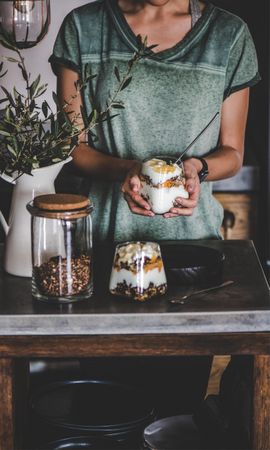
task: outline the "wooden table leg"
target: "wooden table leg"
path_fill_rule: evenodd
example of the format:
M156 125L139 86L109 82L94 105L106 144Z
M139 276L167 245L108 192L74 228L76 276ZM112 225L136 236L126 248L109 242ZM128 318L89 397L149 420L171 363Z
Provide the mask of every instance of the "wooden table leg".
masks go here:
M253 405L253 450L270 450L270 356L254 356L254 382Z
M14 450L14 409L13 386L13 360L10 358L0 358L0 396L1 400L0 409L0 450Z
M15 406L15 434L14 442L16 450L20 450L22 446L25 439L25 433L28 426L28 406L29 384L29 360L21 358L16 358L14 362L13 370L14 374L13 377L14 381L13 386L14 386Z
M22 359L0 358L0 443L0 450L20 450L23 442L27 416L27 407L29 375L29 361Z

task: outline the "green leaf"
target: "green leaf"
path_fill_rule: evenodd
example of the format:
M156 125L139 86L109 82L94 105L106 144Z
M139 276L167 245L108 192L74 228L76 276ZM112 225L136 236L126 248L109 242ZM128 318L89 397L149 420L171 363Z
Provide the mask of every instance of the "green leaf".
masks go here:
M16 157L17 157L17 153L16 152L9 144L7 144L7 148L10 152L11 153Z
M98 138L95 133L91 133L91 139L93 142L97 142L98 140Z
M86 79L85 82L89 82L91 80L96 78L97 76L97 74L93 75L89 75Z
M107 117L110 119L112 119L118 116L119 116L119 114L115 114Z
M7 107L5 110L5 119L9 120L10 118L10 107Z
M39 93L35 95L35 98L41 97L47 90L47 88L44 88L44 89L39 92Z
M39 86L36 92L36 93L35 97L37 98L44 94L47 90L47 88L48 84L43 85Z
M30 86L29 90L30 94L30 97L33 97L40 82L40 78L41 78L39 74L38 77L34 80Z
M76 146L78 142L78 136L73 136L70 141L71 141L71 146L69 147L73 146Z
M117 66L115 66L114 71L114 73L118 81L119 83L121 79L120 78L120 74Z
M8 70L6 70L6 71L0 74L0 78L3 78L8 72Z
M18 99L19 94L14 86L13 91L13 95L16 102Z
M9 113L10 119L13 127L16 127L16 118L14 113L12 109L10 108L9 107L10 112Z
M26 70L25 69L21 63L19 63L18 66L20 69L23 77L26 82L28 82L29 77Z
M63 145L62 147L61 145L61 150L64 151L69 151L70 149L70 145Z
M49 117L50 121L51 132L54 136L55 132L55 124L54 115L52 114L51 113Z
M91 64L87 63L84 68L84 72L83 77L84 80L91 75L91 70L90 65Z
M123 90L128 87L128 86L132 80L132 76L131 76L127 78L123 84L120 90L122 91Z
M84 107L81 105L80 109L81 115L82 118L85 126L87 126L88 122L88 118L85 111Z
M18 63L20 62L16 59L11 57L6 57L5 59L10 62L14 63Z
M7 41L4 37L0 35L0 43L6 48L13 51L17 51L17 48Z
M45 118L47 118L48 114L48 105L47 101L43 101L42 106L42 111L44 115Z
M113 108L118 109L125 109L125 106L123 104L119 103L113 103L112 106Z
M0 129L0 135L7 136L11 136L11 133L8 132Z
M142 45L142 37L139 33L136 37L136 40L139 47L143 46Z
M60 109L60 106L58 97L56 93L54 92L52 92L52 96L55 103L58 108Z
M16 88L15 86L13 89L14 97L17 98L25 98L25 96L19 92Z
M34 100L32 100L29 107L30 113L34 112L35 108L36 108L36 104ZM35 116L38 117L38 116L39 115Z
M97 119L97 110L95 109L93 109L89 115L87 120L88 124L91 124L92 122L95 123Z
M62 111L62 113L65 123L64 125L67 127L68 131L71 131L72 129L72 124L71 119L70 119L68 114L64 111Z
M56 137L58 135L59 129L59 124L57 120L54 121L54 127L55 131L54 132Z
M50 139L51 135L50 131L48 131L50 130L46 131L43 137L43 140L46 140Z
M74 82L74 86L76 90L76 92L79 88L81 84L81 80L77 79L79 80L77 80Z
M10 104L14 107L16 106L16 105L12 96L7 90L4 86L1 86L1 88L6 95L6 97L7 97Z

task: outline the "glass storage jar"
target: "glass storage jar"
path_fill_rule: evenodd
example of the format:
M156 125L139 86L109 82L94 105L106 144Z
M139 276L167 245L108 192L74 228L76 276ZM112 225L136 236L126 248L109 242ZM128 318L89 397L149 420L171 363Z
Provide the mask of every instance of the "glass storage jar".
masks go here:
M93 289L92 276L92 231L91 212L93 208L91 202L87 197L70 194L49 194L35 197L33 201L27 204L27 208L32 216L31 226L32 240L32 263L33 267L32 278L32 294L36 299L54 303L67 303L89 298L92 294Z

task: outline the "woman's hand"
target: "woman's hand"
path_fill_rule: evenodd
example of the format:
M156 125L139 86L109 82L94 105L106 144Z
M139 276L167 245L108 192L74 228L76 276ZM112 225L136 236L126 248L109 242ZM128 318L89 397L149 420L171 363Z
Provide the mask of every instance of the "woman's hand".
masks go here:
M150 209L150 205L143 199L139 193L141 185L139 176L141 171L141 163L137 161L134 161L134 165L132 167L128 172L124 181L121 189L132 213L150 217L152 217L155 215Z
M186 189L189 194L189 198L185 199L181 197L176 197L176 203L180 206L176 206L170 209L170 211L163 216L166 218L170 218L180 216L192 216L194 209L197 205L199 199L200 191L200 185L197 168L195 164L192 159L188 159L183 162L186 181Z

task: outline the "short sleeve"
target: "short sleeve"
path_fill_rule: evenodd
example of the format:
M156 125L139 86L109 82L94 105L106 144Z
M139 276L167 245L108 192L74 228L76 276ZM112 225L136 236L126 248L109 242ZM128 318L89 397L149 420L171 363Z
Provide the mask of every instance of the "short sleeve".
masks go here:
M54 44L53 52L49 59L49 61L55 74L57 75L57 71L58 65L62 65L80 73L80 49L78 37L78 33L72 11L65 18L61 26Z
M226 75L224 98L226 98L233 93L246 87L250 87L254 85L260 80L260 76L258 72L258 64L256 51L254 43L248 28L245 23L234 42L230 51Z

